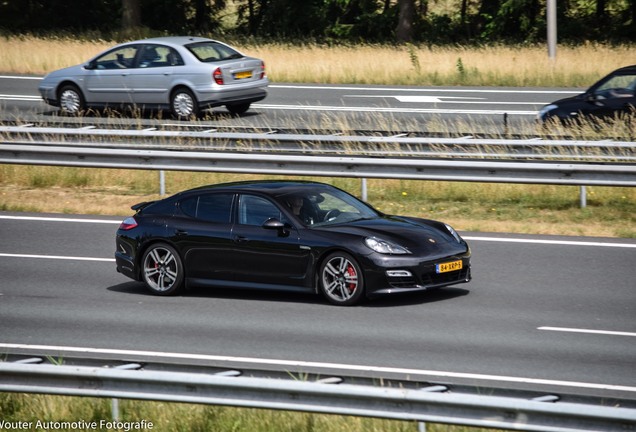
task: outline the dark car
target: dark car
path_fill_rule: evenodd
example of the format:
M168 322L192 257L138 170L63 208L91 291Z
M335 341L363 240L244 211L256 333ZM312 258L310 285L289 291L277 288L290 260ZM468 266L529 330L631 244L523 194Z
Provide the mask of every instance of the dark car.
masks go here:
M636 101L636 64L615 70L590 87L586 92L576 96L559 100L543 107L538 114L538 119L543 122L557 120L563 123L574 122L581 120L602 120L610 118L617 118L628 113L635 113Z
M352 305L364 298L384 294L426 290L471 281L469 246L452 227L441 222L411 217L385 215L340 189L323 183L292 181L255 181L222 184L192 189L158 201L137 204L132 207L137 213L123 221L116 234L116 262L118 271L134 280L143 281L152 292L159 295L176 294L189 285L216 287L288 290L321 293L333 304Z
M83 64L54 71L45 76L38 87L45 103L58 107L66 114L77 115L89 107L116 107L128 105L149 108L170 109L173 115L181 119L189 119L205 109L224 105L232 114L244 114L252 103L264 99L267 94L268 81L263 60L246 56L228 45L218 41L197 37L161 37L124 43L111 48Z

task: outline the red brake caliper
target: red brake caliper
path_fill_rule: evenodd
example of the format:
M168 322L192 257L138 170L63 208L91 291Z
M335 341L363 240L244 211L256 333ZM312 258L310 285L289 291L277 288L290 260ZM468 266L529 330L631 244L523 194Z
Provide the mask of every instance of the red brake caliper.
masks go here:
M351 279L357 278L356 277L356 272L354 268L351 264L349 264L346 270ZM352 292L354 291L357 285L357 283L350 282L348 286L349 289L351 293Z

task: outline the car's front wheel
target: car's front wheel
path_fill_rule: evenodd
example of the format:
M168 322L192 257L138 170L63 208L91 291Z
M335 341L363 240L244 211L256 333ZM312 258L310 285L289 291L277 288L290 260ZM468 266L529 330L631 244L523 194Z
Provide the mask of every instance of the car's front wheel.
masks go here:
M172 92L170 104L173 115L180 120L186 120L196 116L199 109L197 100L191 91L185 88L178 88Z
M355 304L361 299L364 293L364 281L362 272L360 266L350 254L343 252L335 252L328 256L323 262L320 268L319 279L320 288L323 294L329 302L338 305L346 306Z
M159 295L173 295L178 293L182 288L184 280L184 271L182 262L177 251L169 245L160 243L150 246L145 252L142 259L142 274L144 282L153 293Z
M73 116L79 115L85 109L85 104L83 96L79 88L74 85L69 84L62 87L57 95L62 113Z

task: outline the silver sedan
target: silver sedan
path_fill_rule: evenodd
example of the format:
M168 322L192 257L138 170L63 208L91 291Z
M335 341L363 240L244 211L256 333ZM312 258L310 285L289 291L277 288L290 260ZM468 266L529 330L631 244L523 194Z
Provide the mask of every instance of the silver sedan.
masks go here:
M169 108L178 119L190 119L202 110L223 105L233 114L244 114L252 103L266 98L268 81L263 60L246 56L224 43L210 39L195 37L162 37L120 44L102 53L84 64L58 70L47 74L38 86L44 102L60 108L64 114L77 115L89 107L117 107L131 105L143 108Z

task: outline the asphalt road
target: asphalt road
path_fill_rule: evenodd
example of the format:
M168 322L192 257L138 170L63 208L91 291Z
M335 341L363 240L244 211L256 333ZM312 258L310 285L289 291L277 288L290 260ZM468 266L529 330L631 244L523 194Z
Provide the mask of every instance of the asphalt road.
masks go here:
M424 87L299 84L271 83L267 99L253 105L246 115L240 118L229 117L223 107L216 108L211 119L203 122L218 126L240 126L286 128L305 127L317 129L344 125L353 129L388 129L397 131L446 130L448 122L475 123L484 128L503 128L504 123L510 127L532 123L538 110L546 103L581 92L575 89L452 87ZM31 121L60 121L56 108L47 105L41 101L37 88L40 77L14 76L0 76L0 121L19 118ZM107 120L99 116L84 120L98 124ZM174 122L160 119L159 123ZM146 120L154 120L151 114Z
M380 375L394 373L444 382L468 381L491 386L535 387L548 392L558 389L576 394L614 396L636 400L636 305L634 269L636 246L635 240L463 233L473 248L474 281L435 292L382 298L351 308L330 306L319 296L268 292L193 289L183 296L166 298L149 295L143 286L116 273L114 262L114 234L121 218L109 217L0 213L0 351L12 352L16 345L59 347L51 352L66 355L63 347L117 350L119 357L132 350L150 358L167 353L248 358L254 362L309 362L338 370L364 370Z

